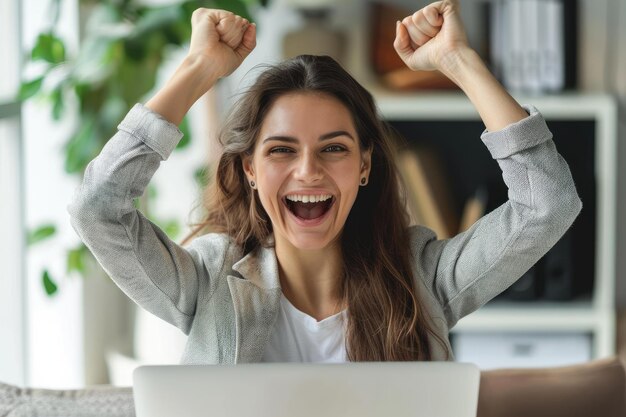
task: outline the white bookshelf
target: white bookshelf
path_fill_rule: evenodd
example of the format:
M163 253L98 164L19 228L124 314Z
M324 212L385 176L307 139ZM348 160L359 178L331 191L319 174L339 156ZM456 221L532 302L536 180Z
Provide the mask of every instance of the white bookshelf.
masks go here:
M615 355L615 310L614 301L615 279L615 249L617 160L617 107L612 97L604 94L567 93L547 96L515 96L519 103L535 105L547 120L595 120L596 230L596 251L595 278L592 298L562 302L531 302L495 301L461 320L453 330L453 335L468 332L490 334L543 332L553 335L578 333L591 335L591 357L595 359ZM392 93L370 87L383 116L393 121L423 121L478 120L479 116L467 98L462 93Z

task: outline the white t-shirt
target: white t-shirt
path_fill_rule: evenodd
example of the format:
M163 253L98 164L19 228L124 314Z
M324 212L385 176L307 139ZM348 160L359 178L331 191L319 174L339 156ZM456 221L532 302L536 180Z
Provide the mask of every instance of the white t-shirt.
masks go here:
M283 294L280 303L280 310L261 362L313 362L336 363L347 362L345 347L345 330L346 314L345 310L323 320L319 321L296 308Z

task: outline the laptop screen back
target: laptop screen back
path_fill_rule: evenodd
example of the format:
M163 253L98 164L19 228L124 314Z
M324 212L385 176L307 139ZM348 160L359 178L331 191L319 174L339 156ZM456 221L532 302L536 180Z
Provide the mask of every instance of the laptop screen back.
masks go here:
M202 417L412 417L476 417L480 372L474 365L448 362L388 362L383 363L315 364L252 364L203 366L147 366L138 368L134 375L134 394L137 417L169 417L173 416Z

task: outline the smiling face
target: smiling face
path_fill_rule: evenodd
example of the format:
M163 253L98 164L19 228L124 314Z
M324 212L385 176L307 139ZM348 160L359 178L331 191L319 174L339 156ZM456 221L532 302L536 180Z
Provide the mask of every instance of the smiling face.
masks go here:
M244 159L243 167L249 181L254 181L260 200L272 223L275 240L283 240L298 249L323 249L338 239L357 195L362 178L368 179L371 153L360 148L359 140L350 111L338 100L333 97L317 93L289 93L276 99L265 117L252 155Z

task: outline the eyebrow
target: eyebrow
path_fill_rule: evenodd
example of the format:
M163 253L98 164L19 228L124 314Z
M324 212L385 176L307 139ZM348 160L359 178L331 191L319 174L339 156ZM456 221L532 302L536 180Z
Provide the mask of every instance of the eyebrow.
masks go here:
M319 141L329 140L339 136L346 136L355 141L352 135L346 131L334 131L322 135L319 137ZM291 136L276 135L278 136L271 136L263 140L263 144L269 141L280 141L292 143L297 143L300 141L296 138Z

